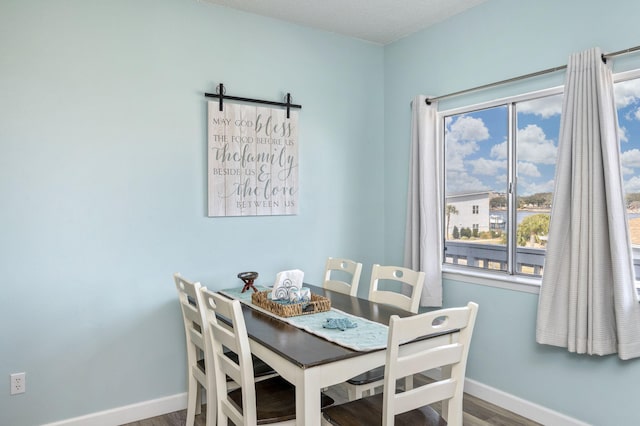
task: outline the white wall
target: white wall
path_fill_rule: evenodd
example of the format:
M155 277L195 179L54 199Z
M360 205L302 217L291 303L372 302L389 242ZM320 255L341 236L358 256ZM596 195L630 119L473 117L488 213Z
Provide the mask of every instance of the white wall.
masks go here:
M279 269L302 268L309 282L318 282L326 256L350 256L366 263L362 281L368 282L367 266L375 262L402 263L410 117L409 102L417 94L438 95L563 64L570 53L599 45L607 53L639 44L634 35L640 3L631 0L522 2L494 0L386 48L194 1L167 0L111 1L4 1L0 3L0 261L4 293L0 300L0 376L27 371L27 394L15 396L0 392L0 423L19 426L41 424L172 395L186 391L182 324L170 274L178 271L215 289L237 285L236 272L257 269L267 284ZM572 355L560 349L537 345L534 340L536 295L448 280L443 295L448 306L476 300L481 308L469 363L469 378L596 425L637 424L634 393L640 374L638 361ZM288 91L302 107L300 118L300 215L291 217L206 218L206 106L203 93L222 81L233 95L278 100ZM550 76L449 102L458 105L561 84L563 76ZM637 58L615 60L616 69L640 68Z

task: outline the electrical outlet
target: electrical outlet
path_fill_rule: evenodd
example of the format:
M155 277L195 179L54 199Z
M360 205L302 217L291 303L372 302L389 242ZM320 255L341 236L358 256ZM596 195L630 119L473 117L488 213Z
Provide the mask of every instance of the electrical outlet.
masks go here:
M26 390L26 375L25 371L20 373L15 373L10 375L10 383L11 389L10 394L12 395L24 393Z

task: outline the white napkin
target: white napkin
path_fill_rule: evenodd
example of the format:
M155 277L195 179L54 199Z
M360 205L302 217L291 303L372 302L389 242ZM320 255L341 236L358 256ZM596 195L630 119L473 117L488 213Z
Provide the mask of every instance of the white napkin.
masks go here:
M282 271L278 273L271 293L272 300L289 300L290 296L290 291L295 289L298 292L301 288L303 283L304 273L302 270L296 269L294 270Z

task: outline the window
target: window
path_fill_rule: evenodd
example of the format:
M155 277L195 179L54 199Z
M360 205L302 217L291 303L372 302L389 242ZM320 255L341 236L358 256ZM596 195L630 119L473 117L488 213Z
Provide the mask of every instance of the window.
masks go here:
M441 113L445 154L445 197L444 228L445 263L506 273L542 277L550 214L562 102L562 93L547 91L547 96L521 97L503 103Z
M640 276L640 77L618 82L614 85L619 127L619 142L621 157L621 163L626 203L629 233L633 249L636 281Z

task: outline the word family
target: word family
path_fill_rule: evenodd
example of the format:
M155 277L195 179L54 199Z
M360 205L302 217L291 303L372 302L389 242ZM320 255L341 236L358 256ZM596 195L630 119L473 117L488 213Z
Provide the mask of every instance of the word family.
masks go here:
M209 103L208 154L209 216L279 215L286 214L298 214L298 157L297 134L297 112L293 112L288 119L282 110L233 104L226 104L223 112L219 110L216 104Z

